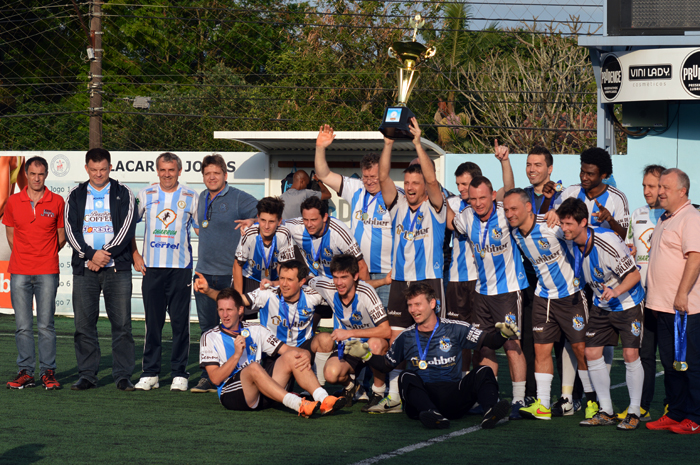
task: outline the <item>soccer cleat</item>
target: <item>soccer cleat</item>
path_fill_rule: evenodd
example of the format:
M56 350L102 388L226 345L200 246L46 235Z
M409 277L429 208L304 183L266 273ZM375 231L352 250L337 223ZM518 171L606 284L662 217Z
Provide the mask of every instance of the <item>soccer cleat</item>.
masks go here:
M188 389L188 379L183 377L174 377L172 381L170 390L173 391L177 391L186 392Z
M427 410L419 413L419 418L421 422L426 428L433 429L442 429L449 428L451 422L439 412L435 410Z
M369 410L377 405L383 400L383 396L372 391L372 395L369 399L368 403L361 408L361 412L365 412L365 413L369 412Z
M585 412L585 419L591 419L598 413L599 409L598 403L594 401L589 400L586 407Z
M671 426L669 430L677 434L700 434L700 426L696 423L689 419L685 419L677 425Z
M362 403L366 403L369 401L369 397L367 392L364 388L364 387L360 386L360 387L352 399L356 402Z
M634 430L638 428L640 422L640 418L635 414L629 413L617 426L617 430Z
M33 376L28 374L26 369L21 369L18 373L14 379L6 383L7 389L22 389L26 388L35 387L35 381Z
M41 377L42 383L46 390L56 390L61 389L61 385L56 379L54 370L48 368Z
M350 382L346 387L337 393L334 393L334 396L339 397L345 397L347 405L351 405L355 394L361 386L360 384L356 383Z
M582 409L582 403L581 399L574 399L573 402L574 410L574 414Z
M648 410L644 410L646 409L640 407L640 410L641 414L639 417L640 421L641 421L645 422L650 420L651 418ZM628 409L624 409L626 410L621 413L617 414L617 417L618 421L624 421L626 418L628 413Z
M525 403L523 401L519 401L514 403L511 405L511 412L509 418L511 420L518 420L523 419L523 418L520 413L520 409L525 407Z
M303 398L301 400L301 404L298 411L298 415L306 418L310 418L320 407L320 402L316 401L310 401Z
M375 406L368 408L367 412L372 413L402 413L402 403L400 399L396 401L392 400L390 395L389 395L378 402Z
M152 377L141 377L139 381L135 386L135 389L138 390L146 391L159 388L159 381L157 375Z
M564 397L560 397L557 402L552 405L551 412L551 417L558 417L569 416L573 415L575 411L574 404L569 399Z
M322 415L326 415L334 412L340 409L349 404L346 397L337 397L328 395L322 402L319 410Z
M523 418L527 418L543 420L551 420L552 416L551 410L544 407L541 403L540 399L537 400L529 405L530 406L520 408L519 413Z
M582 426L601 426L616 425L617 423L616 417L608 414L604 412L598 411L592 418L584 420L579 423Z
M680 424L681 423L672 419L666 415L664 415L657 420L646 423L646 428L650 430L667 430L671 431L671 428Z
M194 393L217 392L216 386L207 378L201 378L197 385L190 389L190 392Z
M480 426L484 429L491 429L495 427L499 421L505 418L510 410L512 406L505 400L501 400L495 405L486 411L484 415Z

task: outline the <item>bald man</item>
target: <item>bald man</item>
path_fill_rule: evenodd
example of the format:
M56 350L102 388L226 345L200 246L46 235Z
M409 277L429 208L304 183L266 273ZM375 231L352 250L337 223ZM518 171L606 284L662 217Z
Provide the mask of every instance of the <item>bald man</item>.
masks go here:
M299 170L294 173L292 186L279 197L284 201L285 206L282 218L284 220L295 218L300 216L300 206L308 197L317 196L323 200L327 200L331 198L331 193L324 184L319 181L321 191L306 189L310 181L309 175L303 170Z

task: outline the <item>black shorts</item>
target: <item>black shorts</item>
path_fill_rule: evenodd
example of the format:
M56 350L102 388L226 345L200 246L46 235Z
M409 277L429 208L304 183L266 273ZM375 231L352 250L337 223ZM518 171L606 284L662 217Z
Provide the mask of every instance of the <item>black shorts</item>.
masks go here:
M618 312L612 312L607 310L603 310L594 305L591 309L586 334L586 347L617 346L619 338L622 342L623 348L634 348L639 349L642 339L644 315L643 303L632 308Z
M244 295L252 292L260 287L260 282L250 278L243 277L243 293ZM258 311L253 311L251 307L245 307L245 311L244 315L243 320L250 320L258 318Z
M357 374L366 366L366 362L360 358L348 355L349 354L344 354L343 361L347 362L351 366L352 373ZM338 357L338 350L336 349L330 355L329 359L333 357Z
M412 284L418 282L428 283L435 291L438 297L436 311L440 317L445 317L443 309L445 300L444 295L444 291L441 279L429 279L422 281L414 281L410 282L402 281L392 281L390 288L389 300L387 312L388 316L388 320L392 329L404 329L414 324L414 320L408 312L407 301L404 295L404 291Z
M445 296L445 314L446 318L472 323L473 315L474 296L476 293L475 289L476 285L476 280L464 282L448 282Z
M586 342L586 327L588 320L588 312L587 301L582 290L570 296L558 299L546 299L538 296L534 296L532 316L533 336L535 343L540 344L554 343L560 341L562 332L571 344Z
M271 407L275 402L262 394L260 394L258 405L253 409L247 404L240 380L241 371L236 374L225 382L219 397L220 402L227 410L248 411L253 411L265 409ZM267 373L272 376L277 357L268 357L262 359L260 363Z
M498 322L505 322L514 323L522 330L522 291L515 291L513 292L496 295L483 295L476 293L474 297L474 305L473 316L474 322L472 326L487 332L496 332L495 324ZM510 339L518 339L515 335Z

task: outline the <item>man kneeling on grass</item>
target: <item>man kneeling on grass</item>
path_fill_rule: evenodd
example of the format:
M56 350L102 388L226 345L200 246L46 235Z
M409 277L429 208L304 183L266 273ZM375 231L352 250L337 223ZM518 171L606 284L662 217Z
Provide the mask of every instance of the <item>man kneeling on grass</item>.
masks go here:
M221 324L203 334L200 343L200 366L206 369L212 383L217 385L220 402L226 409L247 411L267 408L278 401L307 419L318 410L323 415L336 411L345 405L345 399L331 396L319 385L316 377L311 369L309 352L286 345L279 340L265 327L259 324L240 321L245 309L241 295L233 289L228 288L219 292L216 301ZM289 391L295 379L301 388L313 394L313 401L309 401Z
M487 429L495 427L498 422L509 414L511 407L508 401L498 401L498 383L491 368L487 366L481 366L461 378L462 349L479 350L484 346L497 350L512 336L519 335L518 326L512 323L495 323L499 332L486 333L460 321L438 318L435 312L437 299L434 289L426 283L415 283L410 285L404 294L407 300L408 310L415 322L398 336L385 356L373 356L369 349L369 344L356 340L346 342L345 353L365 360L372 368L385 373L391 371L403 361L407 361L406 368L399 376L400 396L409 418L418 419L428 428L447 428L450 424L449 419L462 418L478 401L485 411L481 426Z

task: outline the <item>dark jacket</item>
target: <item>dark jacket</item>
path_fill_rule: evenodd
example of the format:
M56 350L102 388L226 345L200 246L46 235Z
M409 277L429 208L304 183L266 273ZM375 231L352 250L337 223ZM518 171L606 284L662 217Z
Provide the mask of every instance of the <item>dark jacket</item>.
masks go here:
M111 241L103 246L103 250L109 252L114 262L114 270L130 270L132 265L132 258L131 241L135 234L137 219L135 198L131 190L125 185L114 179L110 179L110 210L114 235ZM83 229L88 181L80 184L70 191L65 206L65 231L67 240L73 249L71 262L74 275L84 275L86 261L92 259L97 251L86 244L83 235Z

